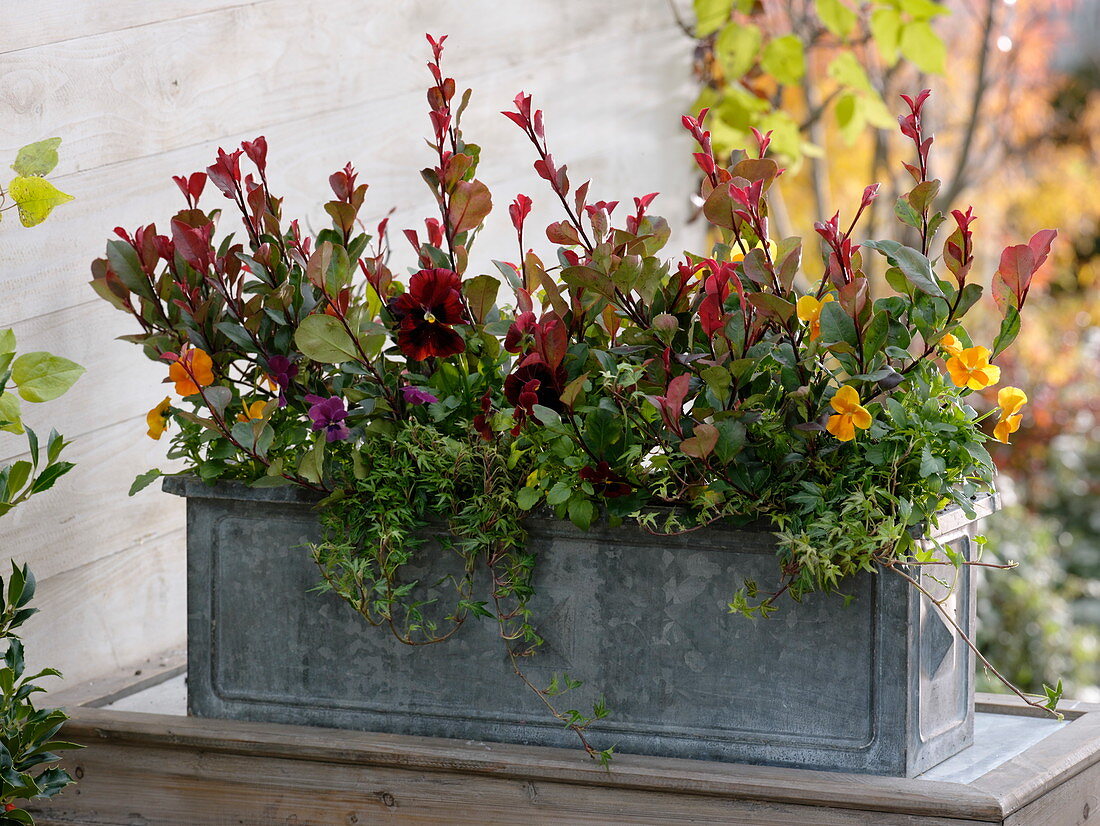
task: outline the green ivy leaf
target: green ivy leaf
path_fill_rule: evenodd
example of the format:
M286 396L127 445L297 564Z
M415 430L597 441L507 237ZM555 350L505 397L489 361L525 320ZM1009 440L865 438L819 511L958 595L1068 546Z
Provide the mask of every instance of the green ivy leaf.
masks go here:
M44 222L54 208L74 199L73 197L59 190L51 183L42 177L20 177L13 178L9 186L9 193L18 206L21 221L25 227L32 227Z
M12 381L17 385L19 394L24 400L32 402L46 402L57 398L65 393L85 371L83 367L67 359L44 352L33 352L24 354L16 358L12 365Z
M59 137L54 137L24 146L18 152L15 161L11 167L18 175L31 177L47 175L55 168L59 160L57 150L63 140Z
M931 74L941 75L945 73L946 46L927 21L915 21L906 24L902 27L900 39L900 49L902 54L922 71Z
M299 326L294 337L297 348L307 357L315 361L328 364L341 364L356 359L357 351L354 342L339 320L329 315L316 313L305 318Z

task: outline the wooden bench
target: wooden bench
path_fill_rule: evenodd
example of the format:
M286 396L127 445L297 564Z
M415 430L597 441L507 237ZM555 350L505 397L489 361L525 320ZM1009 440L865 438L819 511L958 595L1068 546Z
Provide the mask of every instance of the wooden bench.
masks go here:
M1055 826L1100 823L1100 706L1067 702L1065 723L1035 716L1032 709L1003 696L980 695L976 745L917 779L906 779L622 755L605 771L576 751L183 717L184 678L179 662L169 661L139 676L77 687L50 699L68 703L72 717L64 736L88 746L66 762L80 784L36 810L40 825L85 824L92 826L237 826L383 824L433 824L483 826L490 824L622 825L721 824L768 826L873 824L877 826Z

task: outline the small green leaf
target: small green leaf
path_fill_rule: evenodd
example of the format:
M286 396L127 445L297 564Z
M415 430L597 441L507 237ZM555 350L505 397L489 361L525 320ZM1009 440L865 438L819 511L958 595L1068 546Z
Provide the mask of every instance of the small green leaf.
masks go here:
M0 394L0 430L18 434L25 432L22 424L19 397L11 391Z
M902 54L922 71L932 74L941 75L945 73L946 53L946 46L927 21L912 21L902 27L900 38L900 49Z
M18 206L21 221L25 227L32 227L44 222L55 207L71 201L73 197L57 189L51 182L39 177L15 177L9 185L9 193Z
M870 27L873 39L880 55L888 67L896 64L900 45L900 35L902 22L900 13L897 9L888 7L880 7L873 11L870 18Z
M722 27L730 19L735 0L694 0L694 9L696 17L696 24L695 35L699 38L707 37Z
M18 151L16 159L11 167L19 176L44 176L50 173L56 166L59 160L57 150L63 140L59 137L54 137L24 146Z
M806 66L804 51L801 40L793 34L774 38L765 46L761 60L761 67L782 84L797 84L805 74Z
M158 469L153 468L137 476L130 487L128 496L132 496L144 489L157 479L163 477L164 473Z
M523 487L517 493L517 503L518 507L524 510L531 510L542 498L542 491L536 487Z
M734 80L744 75L755 65L762 38L761 30L753 25L730 22L721 31L716 39L714 49L716 57L728 78Z
M15 359L12 366L12 380L18 388L19 395L26 401L35 402L44 402L53 400L64 394L79 378L85 371L83 367L67 359L44 352L24 353Z
M818 16L825 27L838 37L846 38L857 20L857 14L840 0L816 0L815 4Z
M480 275L467 281L463 285L463 292L466 298L475 321L482 324L495 303L500 284L498 280L489 275Z

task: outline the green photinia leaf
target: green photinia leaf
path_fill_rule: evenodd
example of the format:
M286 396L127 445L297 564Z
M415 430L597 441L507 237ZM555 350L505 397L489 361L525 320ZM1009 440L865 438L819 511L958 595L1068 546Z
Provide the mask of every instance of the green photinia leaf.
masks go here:
M921 291L933 296L943 297L943 292L936 280L929 259L918 251L891 240L863 241L862 246L877 250L886 256L890 263L901 270L908 282Z
M50 173L56 166L58 162L58 155L57 150L63 140L59 136L23 146L19 151L11 167L19 176L44 176Z
M62 192L44 178L20 176L13 179L9 186L9 193L18 206L21 221L25 227L32 227L44 222L54 208L69 201L74 200L72 196Z
M805 74L806 66L804 51L802 43L796 35L786 35L772 40L765 46L761 61L762 68L782 84L797 84Z
M85 371L83 367L67 359L44 352L31 352L18 357L13 361L11 380L17 386L19 394L24 400L32 402L45 402L57 398L65 393Z
M825 27L836 36L843 38L849 34L857 19L857 14L840 0L816 0L815 4L818 16Z
M761 30L756 26L731 22L722 29L715 41L715 55L728 78L735 79L744 75L754 66L762 40Z
M931 74L941 75L945 72L946 46L927 21L916 21L905 24L902 28L900 38L900 49L902 54L922 71Z
M307 357L318 362L330 364L341 364L354 359L357 354L355 343L339 321L334 317L323 314L312 314L302 321L295 334L295 345Z

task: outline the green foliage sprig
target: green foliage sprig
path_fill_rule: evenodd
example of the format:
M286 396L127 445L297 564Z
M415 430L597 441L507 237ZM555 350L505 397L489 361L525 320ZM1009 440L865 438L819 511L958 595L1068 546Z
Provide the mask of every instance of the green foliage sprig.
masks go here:
M9 183L6 190L0 185L0 220L8 210L17 210L23 227L32 227L41 224L56 207L73 200L72 196L57 189L46 177L58 164L58 149L62 138L51 138L22 147L11 167L17 174Z

